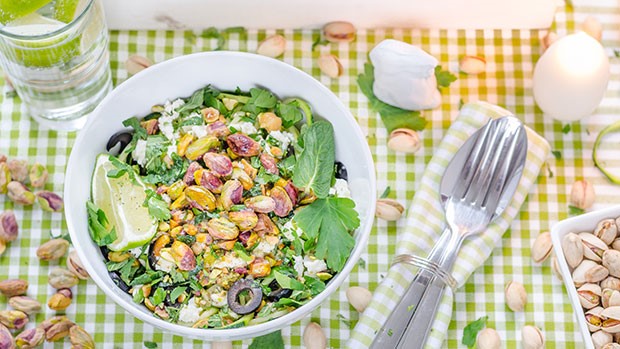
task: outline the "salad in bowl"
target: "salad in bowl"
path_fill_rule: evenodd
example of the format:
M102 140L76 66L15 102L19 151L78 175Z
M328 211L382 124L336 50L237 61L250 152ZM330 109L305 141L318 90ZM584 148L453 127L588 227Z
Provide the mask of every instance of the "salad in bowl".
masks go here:
M86 201L89 232L93 242L100 247L107 270L117 286L160 319L176 324L197 328L227 329L259 324L282 316L304 305L326 289L326 284L342 270L356 244L352 232L361 225L355 203L350 197L346 168L336 160L334 128L330 122L313 118L310 106L299 98L281 100L267 89L253 88L247 91L222 92L212 86L205 86L186 98L178 98L152 107L151 113L141 118L133 117L122 122L129 128L112 135L105 150L97 156L93 171L90 200Z

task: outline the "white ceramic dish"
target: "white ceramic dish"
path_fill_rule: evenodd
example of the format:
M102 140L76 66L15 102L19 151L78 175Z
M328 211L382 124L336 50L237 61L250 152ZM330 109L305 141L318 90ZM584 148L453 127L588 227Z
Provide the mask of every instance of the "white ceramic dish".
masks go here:
M125 310L141 320L177 335L207 340L229 340L250 338L277 330L299 320L316 308L343 283L358 260L366 245L374 219L376 187L374 164L364 135L350 112L331 91L307 74L281 61L252 54L232 52L206 52L179 57L157 64L127 80L108 95L92 114L87 124L79 134L72 150L67 169L64 195L66 220L71 237L78 254L92 278L107 295ZM169 323L156 317L144 307L133 302L130 296L117 287L109 276L100 250L92 241L88 232L85 203L89 198L91 176L97 154L105 151L105 145L111 135L123 128L122 121L132 116L143 116L149 113L152 105L159 104L167 100L191 95L193 91L208 84L223 90L234 90L237 86L244 90L259 86L269 89L281 98L298 97L305 99L311 106L316 116L330 121L336 131L336 159L344 163L348 171L350 190L360 215L361 225L355 233L356 245L344 267L328 284L325 290L305 305L286 315L263 324L233 329L197 329Z
M591 334L587 326L583 311L580 302L578 298L577 291L572 280L572 272L565 259L561 244L562 238L567 234L571 232L577 233L585 231L593 231L601 220L620 216L620 205L587 213L563 220L553 226L551 233L552 240L560 271L579 326L581 332L584 339L584 344L587 349L595 349L591 338Z

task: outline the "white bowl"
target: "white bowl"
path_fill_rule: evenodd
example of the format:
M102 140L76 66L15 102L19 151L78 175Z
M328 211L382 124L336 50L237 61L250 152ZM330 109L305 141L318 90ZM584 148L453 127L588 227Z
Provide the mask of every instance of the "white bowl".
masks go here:
M616 218L620 216L620 205L587 213L563 220L554 225L551 231L551 235L554 248L561 274L581 332L584 339L584 343L587 349L595 349L591 338L591 334L587 326L583 310L578 297L576 288L572 280L572 272L565 259L561 244L562 238L569 233L577 233L586 231L590 232L594 230L599 222L604 219L611 218Z
M310 313L335 292L348 276L366 245L374 219L376 187L374 164L364 135L350 112L331 91L309 75L281 61L253 54L233 52L206 52L179 57L157 64L127 80L108 95L91 115L87 124L79 134L72 150L67 169L64 195L66 220L71 237L78 254L92 278L107 295L129 313L150 324L177 335L207 340L230 340L250 338L277 330L299 320ZM156 317L142 305L135 304L130 296L117 287L109 276L100 250L89 237L85 204L89 197L91 177L97 154L105 151L105 146L110 136L123 128L122 121L130 117L147 115L152 105L159 104L170 99L189 96L196 90L209 84L221 90L233 90L238 87L244 90L259 86L269 89L281 98L300 97L308 102L317 116L331 122L335 128L336 159L344 163L348 171L350 190L362 223L355 233L356 244L342 271L329 282L325 290L306 304L284 316L262 324L233 329L197 329L169 323Z

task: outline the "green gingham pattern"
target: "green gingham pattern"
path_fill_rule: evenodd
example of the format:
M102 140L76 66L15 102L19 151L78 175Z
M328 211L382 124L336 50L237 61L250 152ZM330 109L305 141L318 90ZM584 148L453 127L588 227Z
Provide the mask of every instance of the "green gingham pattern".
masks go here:
M439 235L446 227L444 211L439 198L439 184L448 164L458 150L471 135L491 119L512 114L511 112L484 102L476 102L464 106L441 143L435 150L432 160L428 163L408 212L406 228L399 233L397 254L411 254L421 256L426 256L439 237ZM549 154L549 146L547 142L532 131L528 129L528 153L521 180L513 198L503 214L490 224L484 232L466 240L459 252L452 274L460 287L469 277L488 257L517 214ZM373 298L356 327L346 347L363 348L371 344L375 334L387 319L387 317L409 285L414 275L412 268L403 264L396 264L390 268L388 275L374 292ZM427 343L427 348L438 348L443 343L452 313L453 295L449 286L443 297Z
M288 46L282 60L311 74L329 87L350 108L365 133L376 164L379 196L388 185L392 188L390 196L408 207L424 170L457 114L461 103L483 100L502 106L513 112L535 131L549 141L551 148L562 153L562 159L550 159L509 230L487 260L454 295L454 307L444 347L460 347L463 328L470 322L484 315L489 315L488 325L497 329L506 347L517 347L520 343L522 325L535 324L545 332L548 348L580 347L581 340L563 284L553 276L548 262L540 266L531 264L529 246L539 232L549 230L553 223L568 216L568 194L573 181L586 177L593 182L598 193L596 208L618 203L619 188L609 183L593 166L590 156L596 134L606 125L615 120L620 109L620 67L618 59L612 57L612 77L606 97L595 115L571 126L571 131L564 135L562 123L543 118L540 110L535 107L531 89L533 67L541 53L540 40L545 31L477 30L361 30L353 44L318 46L314 52L311 47L317 31L287 31L278 31L287 38ZM422 113L430 122L422 134L423 148L414 155L396 154L386 149L387 135L378 116L368 109L367 99L360 92L355 81L367 58L367 53L375 44L388 37L414 43L437 57L444 67L456 73L459 57L466 54L484 56L487 61L487 72L478 76L459 75L459 80L443 91L443 102L440 108ZM363 260L340 289L309 317L282 330L287 347L301 348L303 327L311 320L321 324L332 348L344 347L359 316L346 300L345 291L349 286L358 285L374 290L387 273L390 261L396 250L397 230L405 228L407 221L403 218L397 222L376 221ZM75 289L74 303L67 309L67 317L86 327L101 348L142 348L144 340L156 342L160 348L185 347L203 348L205 344L166 334L133 318L107 298L92 281L80 283ZM24 115L23 106L18 98L9 98L0 94L0 153L45 164L51 173L47 190L62 191L65 166L75 135L43 130ZM0 259L0 279L21 277L30 281L29 294L44 303L53 291L47 284L47 274L52 263L40 263L35 256L36 248L52 234L67 232L62 215L45 213L35 208L14 207L21 230L20 238L11 245ZM111 64L115 84L128 78L123 64L129 55L140 54L159 62L183 54L213 49L217 42L185 31L113 31L111 35ZM616 0L578 0L572 6L560 8L554 29L561 35L573 31L587 15L595 15L604 24L603 42L611 57L620 40L619 11ZM514 313L506 309L503 293L504 285L512 279L522 282L530 296L524 313ZM246 37L231 33L226 49L254 52L259 41L276 31L248 31ZM330 79L320 73L315 59L324 52L338 55L344 67L343 77ZM30 320L37 324L53 314L48 308ZM617 142L606 147L611 155L618 159ZM13 204L0 196L0 208L11 209ZM235 342L236 347L246 347L251 341ZM3 82L3 92L9 91Z

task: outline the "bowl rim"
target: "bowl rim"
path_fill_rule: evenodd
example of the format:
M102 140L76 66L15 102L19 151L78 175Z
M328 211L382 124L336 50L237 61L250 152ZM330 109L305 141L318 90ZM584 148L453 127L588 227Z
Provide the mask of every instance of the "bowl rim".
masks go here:
M591 333L588 329L580 302L577 293L577 289L572 282L572 274L565 258L561 243L562 238L567 234L571 232L580 232L580 227L586 225L591 226L593 231L600 220L607 218L616 218L620 216L620 205L613 206L589 212L573 217L568 218L554 224L551 230L551 236L553 247L564 285L573 308L573 312L576 318L587 349L594 349L594 345L591 339Z
M355 234L360 236L356 244L342 270L326 285L326 289L302 306L278 318L260 324L230 329L200 329L167 322L141 310L133 301L123 298L105 285L102 276L98 275L90 260L81 247L78 239L74 238L78 230L76 222L85 218L76 216L69 208L74 206L69 193L73 176L72 164L78 161L73 150L69 157L65 177L64 197L68 199L64 210L67 227L77 253L93 280L101 290L126 312L148 324L175 335L189 337L201 340L246 339L276 331L302 319L318 307L342 285L359 259L361 254L366 247L373 226L376 201L372 200L368 203L366 215ZM100 114L102 108L132 85L141 83L144 77L183 63L187 61L208 59L212 56L224 56L254 59L264 64L277 65L284 73L300 75L332 101L341 114L348 120L355 135L367 145L366 139L359 125L349 109L332 91L312 76L298 68L279 60L251 53L231 51L210 51L178 56L154 65L148 69L140 72L120 84L104 98L91 114L82 130L78 133L74 145L85 142L86 134L90 133L96 116ZM369 195L376 195L376 170L369 146L360 150L360 160L364 161L369 169Z

